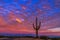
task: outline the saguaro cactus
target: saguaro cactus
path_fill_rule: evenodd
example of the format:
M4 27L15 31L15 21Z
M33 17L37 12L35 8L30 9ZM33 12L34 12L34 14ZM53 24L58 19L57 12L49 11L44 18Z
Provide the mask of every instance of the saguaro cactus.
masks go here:
M39 30L41 26L41 22L38 23L38 18L36 16L36 23L34 24L33 22L33 27L36 32L36 38L38 38L38 30Z

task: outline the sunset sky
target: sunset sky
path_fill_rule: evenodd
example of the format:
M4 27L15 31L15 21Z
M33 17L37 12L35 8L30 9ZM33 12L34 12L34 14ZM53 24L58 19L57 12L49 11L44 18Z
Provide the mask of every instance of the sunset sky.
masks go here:
M41 21L41 26L39 31L39 35L53 35L60 36L60 0L0 0L0 32L1 34L0 35L5 33L6 34L35 34L35 30L33 29L32 24L33 22L35 25L35 21L36 15L38 17L38 21Z

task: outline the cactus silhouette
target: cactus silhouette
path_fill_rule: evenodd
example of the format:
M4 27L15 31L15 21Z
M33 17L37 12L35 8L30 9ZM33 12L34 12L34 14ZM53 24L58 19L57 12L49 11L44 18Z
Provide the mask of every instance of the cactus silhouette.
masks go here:
M34 24L33 22L33 27L36 32L36 38L38 38L38 32L41 26L41 22L38 23L38 18L36 16L36 23Z

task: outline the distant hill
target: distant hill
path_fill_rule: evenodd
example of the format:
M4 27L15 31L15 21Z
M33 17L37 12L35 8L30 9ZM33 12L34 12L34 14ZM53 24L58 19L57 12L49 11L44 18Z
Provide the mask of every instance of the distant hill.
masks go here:
M6 37L10 38L8 37L12 38L17 37L15 38L25 37L34 38L36 36L33 34L11 34L3 33L5 34L0 33L0 38L2 37ZM50 36L42 35L38 36L42 38L43 37L54 38L60 38L60 36L51 36L53 35Z

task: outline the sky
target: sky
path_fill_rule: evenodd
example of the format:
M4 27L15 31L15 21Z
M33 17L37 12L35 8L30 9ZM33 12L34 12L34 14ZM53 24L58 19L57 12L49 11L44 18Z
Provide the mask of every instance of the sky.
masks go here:
M41 22L41 26L39 31L39 35L53 35L60 36L60 0L0 0L0 33L3 34L35 34L35 30L33 28L33 24L32 26L33 22L35 25L35 18L38 17L38 23L40 21Z

